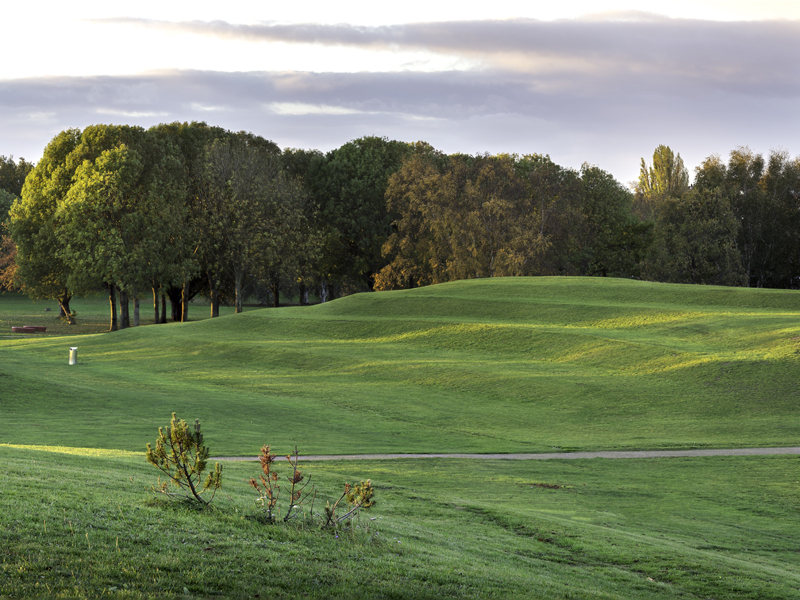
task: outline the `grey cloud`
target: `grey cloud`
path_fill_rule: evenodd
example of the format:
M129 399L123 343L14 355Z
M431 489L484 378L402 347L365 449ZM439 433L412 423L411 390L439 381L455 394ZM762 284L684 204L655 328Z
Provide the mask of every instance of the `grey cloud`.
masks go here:
M204 120L233 130L245 129L275 140L280 146L309 147L327 150L364 135L380 135L408 141L422 139L447 152L547 152L558 163L578 168L584 160L603 167L625 182L634 178L640 156L649 157L657 144L668 143L691 165L714 152L724 154L738 144L748 144L761 152L780 145L792 150L800 124L796 97L758 96L721 91L707 94L687 94L679 90L664 94L621 87L615 95L611 86L603 95L538 93L524 74L487 70L471 72L420 73L231 73L198 71L174 71L123 77L47 78L0 81L0 154L38 158L47 142L62 129L104 122L129 123L147 127L165 121ZM298 115L273 110L276 104L334 107L341 110Z
M612 17L551 21L524 19L419 23L374 27L348 25L294 24L240 25L221 21L205 22L171 22L136 19L113 19L102 21L108 24L127 24L239 40L335 45L371 48L422 49L478 59L498 68L546 76L551 89L575 86L602 87L603 82L635 82L639 87L657 89L678 85L707 89L719 87L744 93L758 92L758 87L768 87L772 93L795 94L800 87L800 69L795 68L800 56L800 21L725 22L660 18L644 13L628 13Z

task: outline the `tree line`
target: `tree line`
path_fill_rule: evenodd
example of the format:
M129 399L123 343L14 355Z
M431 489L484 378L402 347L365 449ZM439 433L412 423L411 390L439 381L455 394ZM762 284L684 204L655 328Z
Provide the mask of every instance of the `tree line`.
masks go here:
M664 145L657 148L650 166L642 159L639 180L631 191L600 168L585 164L578 170L558 166L545 155L447 155L423 142L412 144L375 137L359 138L325 154L315 150L286 149L251 133L229 131L197 122L164 124L151 128L105 125L63 131L49 143L37 165L0 156L0 215L6 215L0 252L0 285L23 288L32 298L56 299L69 320L71 297L104 288L109 296L112 329L131 325L129 304L133 304L133 325L139 324L139 300L152 296L154 322L166 322L168 302L172 320L187 320L189 301L198 295L209 298L213 317L226 302L240 312L246 296L277 306L287 293L307 304L311 293L323 301L358 291L401 289L466 278L529 275L574 275L636 277L655 281L796 288L800 282L800 162L777 150L766 159L742 147L732 151L728 163L712 155L696 169L693 186L680 156Z

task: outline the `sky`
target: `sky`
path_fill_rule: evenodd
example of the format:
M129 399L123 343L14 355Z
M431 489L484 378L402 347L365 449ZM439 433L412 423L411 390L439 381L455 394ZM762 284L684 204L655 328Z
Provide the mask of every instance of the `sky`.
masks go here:
M579 168L584 162L601 167L626 184L637 179L641 157L650 162L654 148L664 143L680 154L691 171L706 157L745 146L764 154L777 149L800 155L800 1L682 2L605 2L493 0L476 4L412 0L378 5L374 1L277 2L273 0L45 1L32 0L3 7L5 60L0 61L0 155L38 161L47 143L60 131L100 123L131 124L147 127L165 122L198 120L229 129L251 131L285 147L332 150L352 139L372 135L411 142L423 139L443 152L545 154L564 167Z

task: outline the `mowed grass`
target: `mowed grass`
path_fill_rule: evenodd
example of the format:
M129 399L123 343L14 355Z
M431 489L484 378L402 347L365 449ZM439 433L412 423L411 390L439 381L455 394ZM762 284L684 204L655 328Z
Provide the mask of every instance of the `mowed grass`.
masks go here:
M141 450L155 423L163 422L173 410L186 420L200 418L213 452L219 455L255 455L264 442L285 453L297 444L303 453L412 452L528 452L564 450L774 446L795 444L800 436L800 293L793 291L670 285L608 279L570 278L510 278L460 282L407 291L355 295L319 306L256 310L200 322L141 327L105 335L23 336L0 340L0 405L4 426L0 442ZM20 300L0 295L3 324L20 307ZM68 366L68 347L78 346L79 365ZM94 311L103 315L103 299L97 299Z
M476 461L449 459L311 463L301 466L318 488L315 512L347 482L372 477L379 504L361 516L353 532L326 532L311 524L268 525L259 520L254 494L244 481L258 472L258 463L229 463L224 465L223 486L213 510L199 511L166 501L149 491L158 473L139 456L115 456L107 451L58 452L0 447L4 467L0 480L0 597L98 597L425 598L717 598L782 599L800 597L800 559L796 544L800 531L800 462L794 456L630 460Z
M195 511L152 494L159 473L145 462L142 452L174 411L187 420L199 417L213 454L255 455L264 442L284 454L297 444L301 453L464 451L487 452L796 445L800 314L797 292L661 285L619 280L542 278L463 282L404 292L357 295L313 308L267 309L205 321L149 327L99 335L12 336L0 342L0 597L551 598L732 598L779 599L800 597L800 461L794 456L613 460L488 461L441 459L309 463L303 468L319 489L315 513L349 481L372 478L378 502L352 533L331 534L311 524L268 526L258 519L254 492L245 481L258 473L258 463L226 463L215 510ZM0 296L2 326L30 306L20 297ZM99 329L106 305L90 298L78 317L96 312ZM67 365L69 346L79 347L79 365Z

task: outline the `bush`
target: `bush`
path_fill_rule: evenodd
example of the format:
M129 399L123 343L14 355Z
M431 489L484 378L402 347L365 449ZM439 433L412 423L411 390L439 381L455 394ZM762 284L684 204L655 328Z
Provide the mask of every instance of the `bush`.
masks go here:
M205 483L201 484L202 476L206 468L209 451L204 444L199 421L195 420L194 431L190 431L186 422L177 418L175 413L172 413L172 421L165 431L160 427L155 449L148 443L146 459L169 478L162 482L159 478L159 486L152 489L171 497L182 497L191 501L197 501L206 506L210 505L216 492L221 486L221 466L216 462L214 472L209 473ZM207 500L201 495L211 489L211 497ZM170 491L169 486L170 481L179 491L177 492Z
M346 483L343 494L332 504L328 502L325 507L323 528L337 528L344 522L354 518L361 509L369 509L375 504L373 488L370 479L356 484ZM274 467L276 455L271 453L269 444L262 447L259 458L263 473L257 478L250 478L249 483L260 494L256 500L264 507L267 521L274 524L279 510L278 503L281 489L279 476ZM298 468L299 453L296 446L294 453L285 457L291 466L291 472L286 478L289 485L289 500L283 519L285 523L301 514L302 507L309 497L312 497L311 518L313 520L313 500L316 496L315 490L305 491L310 482ZM344 499L349 507L345 514L338 516L336 512Z

